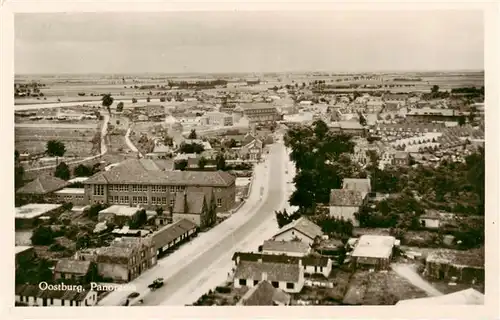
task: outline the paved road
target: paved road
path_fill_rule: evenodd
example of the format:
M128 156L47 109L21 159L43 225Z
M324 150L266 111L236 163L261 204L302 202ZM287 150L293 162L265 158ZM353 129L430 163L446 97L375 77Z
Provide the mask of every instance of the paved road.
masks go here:
M185 300L181 297L186 286L190 285L193 280L201 277L207 280L206 271L213 265L224 259L238 246L245 246L249 239L255 240L257 236L253 233L263 228L263 224L269 223L269 218L274 216L274 210L280 210L285 200L286 184L284 169L284 163L287 157L283 144L273 144L270 149L267 164L268 168L261 169L259 176L261 181L254 181L251 196L238 212L219 225L183 246L169 256L159 261L160 265L150 270L131 282L137 289L144 301L144 305L163 305L172 303L172 297L177 296L175 300L177 305L182 305L192 303L189 299ZM104 298L98 305L114 305L125 298L128 293L121 293L122 298L118 297L119 292L114 292L112 296ZM165 281L165 286L153 292L149 292L146 286L158 277L163 277ZM260 189L263 185L264 189L264 197L260 199Z
M391 264L391 268L399 275L407 279L410 283L426 292L430 296L440 296L444 294L442 293L432 286L429 282L424 279L410 266L403 264Z
M108 114L104 114L104 122L101 131L101 151L99 155L97 155L78 160L72 161L67 162L68 166L70 164L77 164L96 159L101 156L107 153L108 149L105 140L106 134L107 136L107 131L110 118ZM47 169L51 169L56 167L56 165L51 165L47 166L28 169L25 171L30 172L34 172Z

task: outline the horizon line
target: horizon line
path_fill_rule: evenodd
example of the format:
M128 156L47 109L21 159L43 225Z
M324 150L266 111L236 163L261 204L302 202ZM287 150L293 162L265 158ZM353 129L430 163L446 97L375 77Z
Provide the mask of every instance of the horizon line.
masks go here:
M222 72L218 71L210 72L152 72L148 71L144 72L89 72L85 73L81 72L57 72L49 73L51 72L35 73L15 73L14 76L36 75L40 76L41 75L209 75L214 74L218 75L245 74L253 74L257 75L262 74L302 74L306 73L313 74L323 73L334 74L349 74L384 73L430 73L441 72L445 73L460 72L480 72L484 73L485 69L476 69L473 68L469 69L431 69L413 70L409 69L405 70L376 70L371 71L367 70L363 71L326 71L328 70L320 71L264 71L260 72L250 71L238 71Z

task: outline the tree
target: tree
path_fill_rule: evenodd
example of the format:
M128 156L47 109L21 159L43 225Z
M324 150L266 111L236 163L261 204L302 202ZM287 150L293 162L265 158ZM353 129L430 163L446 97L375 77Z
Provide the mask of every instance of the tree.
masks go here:
M192 129L188 137L188 139L197 139L197 134L195 129Z
M199 160L198 163L198 168L201 170L203 170L205 167L207 163L207 159L206 158L202 156Z
M437 85L433 85L431 89L431 93L435 94L439 92L439 86Z
M38 226L33 232L31 239L32 244L35 245L47 246L53 244L55 236L54 233L50 227L44 226Z
M172 147L173 147L173 138L168 135L165 135L163 143L167 146Z
M217 170L220 170L224 171L226 168L226 161L223 155L219 153L216 157L216 166Z
M23 184L24 179L24 175L25 171L24 168L21 164L20 159L20 155L18 151L16 149L15 151L15 187L16 189L22 186Z
M162 216L164 212L164 209L162 207L158 207L155 209L157 216Z
M175 170L179 170L183 171L187 168L188 164L187 160L179 160L181 161L176 161L174 165L175 166Z
M68 166L65 162L61 162L61 163L57 165L56 170L55 168L54 176L64 180L69 180L71 175L70 172L70 170Z
M166 98L164 97L160 97L159 101L160 99L160 102L165 102L166 100Z
M196 143L182 143L180 147L179 148L179 152L182 153L196 153L198 154L203 152L204 150L204 146L200 144Z
M98 213L102 210L106 208L105 207L103 204L93 204L88 208L84 210L84 216L86 216L90 219L96 221L98 217Z
M75 177L88 177L95 173L92 167L89 167L82 164L79 164L74 170L73 172Z
M123 102L119 102L117 105L116 110L118 112L122 112L124 107L124 103Z
M62 157L65 153L66 151L64 143L58 140L49 140L46 145L46 154L53 157L56 157L56 165L58 161L58 157Z
M466 123L466 117L464 115L460 115L458 118L458 122L459 126L464 126Z
M144 209L138 211L133 215L129 224L129 227L133 229L136 229L142 227L147 221L147 215Z
M304 209L313 209L316 203L328 203L331 189L341 188L342 180L346 175L350 175L357 171L348 156L343 158L342 154L352 153L354 149L354 144L351 140L352 136L348 135L331 132L323 121L319 120L313 123L312 127L298 127L289 129L285 137L285 145L291 149L290 158L294 161L297 173L294 179L294 184L296 189L290 198L290 203Z
M151 99L150 99L149 95L146 100L148 103L149 103Z
M133 104L137 103L137 99L136 98L132 98L132 102Z
M102 100L102 105L107 108L109 114L111 115L111 110L110 108L113 103L114 99L111 95L112 94L104 94L101 100Z

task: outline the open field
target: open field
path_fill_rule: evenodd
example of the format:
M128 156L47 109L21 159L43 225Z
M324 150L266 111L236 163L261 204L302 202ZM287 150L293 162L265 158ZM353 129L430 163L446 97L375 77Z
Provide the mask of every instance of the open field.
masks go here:
M393 305L400 300L427 297L427 294L422 290L413 286L409 281L399 276L393 270L387 271L372 272L366 271L358 271L352 276L349 288L344 298L344 304L353 305Z
M65 144L66 150L65 157L84 157L96 154L100 151L93 145L92 140L99 131L97 123L93 128L86 126L81 126L75 125L59 127L60 126L46 124L44 125L41 124L37 126L20 127L16 126L15 131L15 147L20 153L41 154L45 152L47 142L54 139L61 141Z
M42 76L16 76L15 83L24 83L35 80L45 85L41 90L45 97L35 98L31 97L15 99L15 105L58 102L58 98L62 102L84 101L97 102L101 99L101 94L111 93L115 99L130 102L132 98L143 100L149 95L153 101L159 101L159 96L175 94L178 90L163 89L159 86L167 86L168 80L181 81L194 81L208 79L223 78L230 81L226 88L208 89L202 91L206 93L214 93L222 91L231 92L253 92L264 91L272 87L299 84L299 89L303 83L308 84L313 81L324 80L327 85L383 85L382 89L395 92L416 91L429 91L433 85L437 85L443 90L450 90L454 88L473 86L479 87L484 85L484 74L474 72L467 73L433 73L425 74L405 73L377 75L369 79L361 79L354 75L338 75L284 74L259 76L261 83L256 85L248 86L244 84L245 75L226 75L222 76L212 75L203 76L197 75L192 77L169 75L132 77L125 75L125 82L119 77L107 77L100 75L81 76L77 75L60 77ZM133 87L140 86L155 85L155 89L138 89ZM401 78L420 79L419 81L413 80L400 81ZM357 89L338 89L345 91L354 91Z

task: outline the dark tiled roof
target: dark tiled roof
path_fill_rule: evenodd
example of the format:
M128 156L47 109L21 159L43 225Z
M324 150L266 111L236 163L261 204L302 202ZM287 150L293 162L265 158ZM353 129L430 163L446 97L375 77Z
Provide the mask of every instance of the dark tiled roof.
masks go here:
M56 272L67 273L85 275L89 270L91 263L90 261L85 261L69 259L62 259L57 262L54 272L55 271Z
M235 274L235 279L245 279L262 280L263 273L267 273L267 280L270 281L298 282L302 270L301 269L298 264L289 264L277 263L263 262L243 261L237 266Z
M352 190L363 192L370 192L371 188L371 181L369 178L363 179L347 178L343 179L343 189Z
M297 241L281 241L265 240L262 247L263 251L271 251L292 252L307 253L310 248L309 244L303 242Z
M61 189L65 187L69 184L68 182L53 176L41 176L30 182L19 189L18 189L16 193L21 194L35 194L42 195L50 193Z
M291 229L294 229L302 233L312 239L314 239L318 236L321 236L323 233L320 227L309 220L306 218L302 217L298 219L289 224L282 227L279 231L275 236L279 235Z
M276 304L281 304L288 305L290 302L290 295L287 294L280 289L273 287L269 281L261 281L258 285L252 288L243 296L242 300L242 304L246 306L272 306Z
M41 290L38 285L28 284L24 284L22 285L17 285L15 289L15 294L26 297L49 298L77 301L83 301L89 292L84 290L80 292L73 290Z
M363 197L361 192L352 190L340 189L332 189L330 196L330 206L361 206L363 202Z
M98 173L84 182L84 184L143 184L182 185L197 185L204 186L225 187L230 186L235 183L235 177L226 172L220 171L207 172L195 171L168 171L166 166L161 168L157 162L161 160L146 160L146 162L135 159L131 159L124 162L108 171Z
M197 225L190 221L185 219L182 219L174 223L164 226L153 234L153 237L156 249L162 248L163 247L172 241L178 238L183 234L190 230L197 229Z
M131 256L137 252L140 245L139 243L128 243L122 246L113 245L106 247L99 248L97 253L97 257L96 262L101 263L110 263L123 264L127 264Z
M240 259L240 261L250 261L257 262L260 258L264 262L276 263L289 264L298 264L299 260L301 260L303 265L308 266L327 266L329 258L320 256L313 255L309 255L304 257L296 257L284 255L266 254L247 252L235 252L232 258L233 261L236 261L238 256Z
M203 214L203 209L204 201L207 206L205 195L203 192L188 192L184 193L180 192L176 194L173 211L173 213L200 214ZM186 204L186 199L187 201L187 207Z

